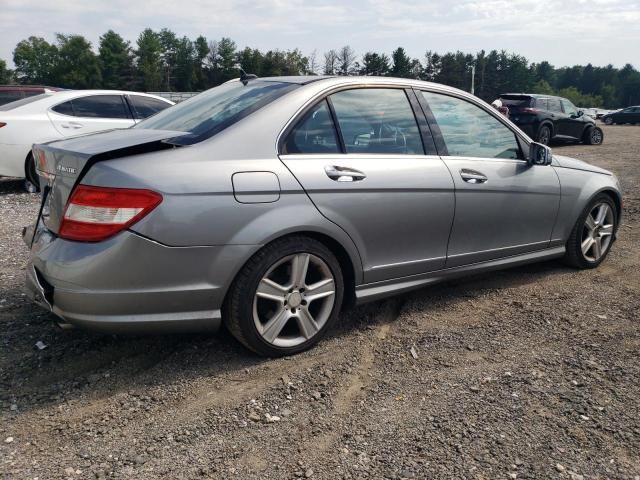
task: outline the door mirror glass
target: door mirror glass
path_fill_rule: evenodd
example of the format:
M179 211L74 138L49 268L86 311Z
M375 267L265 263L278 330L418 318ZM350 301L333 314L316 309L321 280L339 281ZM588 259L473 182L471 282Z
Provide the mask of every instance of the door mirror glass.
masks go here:
M550 148L545 145L535 142L531 142L529 149L529 154L528 163L531 165L547 165L551 164L552 156L552 152Z

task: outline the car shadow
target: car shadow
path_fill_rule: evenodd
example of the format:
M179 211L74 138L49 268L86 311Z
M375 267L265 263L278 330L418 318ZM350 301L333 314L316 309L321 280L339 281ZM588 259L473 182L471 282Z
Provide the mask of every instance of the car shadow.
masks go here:
M24 179L6 178L0 177L0 195L11 194L18 194L31 195L25 188L25 183Z
M223 329L217 334L184 334L133 336L100 334L83 330L62 330L54 325L54 316L34 305L17 288L7 289L0 288L0 300L5 300L0 306L0 405L17 404L21 413L85 396L106 398L122 392L140 391L159 386L169 386L193 379L208 377L224 378L258 366L280 361L259 357L245 349ZM342 348L341 339L376 323L396 321L404 304L419 300L425 313L435 308L431 304L445 305L457 302L463 297L481 295L488 289L511 288L518 285L538 283L548 276L568 270L557 262L544 262L476 276L432 286L383 301L351 308L342 313L337 326L328 334L331 339L308 352L300 354L300 362L324 354L332 355L332 350ZM382 318L379 312L391 309L395 314Z

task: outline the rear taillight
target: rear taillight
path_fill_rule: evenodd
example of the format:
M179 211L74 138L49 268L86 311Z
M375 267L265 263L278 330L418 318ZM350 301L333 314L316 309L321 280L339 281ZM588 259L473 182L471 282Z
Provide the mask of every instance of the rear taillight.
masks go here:
M6 127L6 123L4 122L0 122L0 128L4 127L5 125Z
M127 228L144 217L162 202L162 195L149 190L138 189L114 188L79 185L73 192L66 206L59 234L61 238L71 240L93 242L104 240Z
M527 113L538 113L542 111L541 109L533 108L524 108L520 111Z

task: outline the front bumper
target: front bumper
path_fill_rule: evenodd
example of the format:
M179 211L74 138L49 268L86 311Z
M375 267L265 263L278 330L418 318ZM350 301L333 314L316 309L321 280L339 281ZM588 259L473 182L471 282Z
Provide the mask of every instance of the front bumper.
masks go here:
M85 243L68 241L58 238L40 225L33 236L33 229L24 230L25 241L31 245L31 257L28 265L26 283L28 295L36 302L70 324L116 333L121 332L151 333L173 331L217 330L221 322L221 309L228 286L239 268L260 247L248 245L192 247L167 247L128 231L123 232L105 242Z

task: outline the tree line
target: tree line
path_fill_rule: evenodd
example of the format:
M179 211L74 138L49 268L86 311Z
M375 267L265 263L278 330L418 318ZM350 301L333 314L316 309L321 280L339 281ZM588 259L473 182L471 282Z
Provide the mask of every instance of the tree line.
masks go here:
M640 72L629 63L620 69L609 65L601 67L591 65L556 68L548 62L530 62L523 56L503 51L480 52L471 54L458 51L441 54L427 50L422 58L411 58L401 46L390 54L370 51L359 56L350 46L304 55L299 49L262 51L251 47L240 48L230 37L212 41L201 35L194 40L178 35L167 28L157 31L148 28L142 31L133 45L111 29L99 38L97 53L89 41L81 35L56 34L56 42L50 43L40 37L32 36L18 43L13 53L14 70L9 70L5 61L0 59L0 83L42 84L76 89L97 88L151 91L201 91L239 76L238 64L246 71L263 77L281 75L370 75L403 77L437 82L469 91L471 84L471 66L475 66L475 94L489 102L506 92L525 92L555 94L566 97L578 106L614 108L640 103Z

